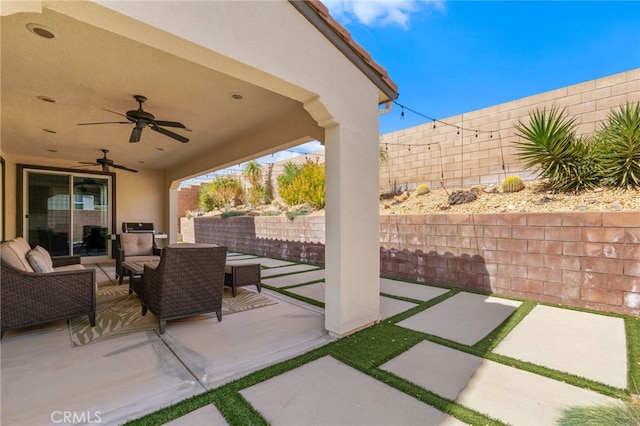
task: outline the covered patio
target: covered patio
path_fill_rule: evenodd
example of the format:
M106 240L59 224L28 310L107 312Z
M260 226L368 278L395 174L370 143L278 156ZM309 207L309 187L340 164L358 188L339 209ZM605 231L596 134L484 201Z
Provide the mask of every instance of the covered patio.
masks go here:
M175 2L45 1L2 1L2 87L3 241L22 235L29 239L30 205L35 199L27 183L29 171L109 176L108 235L117 234L122 222L151 222L174 243L178 235L177 187L183 180L316 139L325 145L327 170L326 235L326 314L322 330L335 337L345 336L379 320L378 163L378 114L398 96L397 88L387 75L330 15L320 2L311 1L243 2ZM182 126L169 127L175 138L151 123L132 122L128 113L139 107L165 123L179 122ZM101 150L108 150L109 159L121 168L107 167L106 174L85 164L102 157ZM148 101L138 105L134 95L143 95ZM137 130L140 141L133 143L133 135ZM105 257L85 261L109 260Z

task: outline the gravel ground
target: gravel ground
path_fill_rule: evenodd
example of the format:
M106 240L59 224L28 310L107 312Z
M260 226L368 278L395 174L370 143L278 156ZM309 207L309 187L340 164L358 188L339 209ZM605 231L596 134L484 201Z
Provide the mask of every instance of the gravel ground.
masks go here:
M502 193L499 187L485 186L479 186L464 189L473 191L478 196L477 200L465 204L453 205L448 204L448 194L462 188L433 188L428 194L418 195L415 191L407 192L408 198L402 202L400 197L395 199L387 195L381 196L380 211L381 215L405 214L452 213L532 212L588 211L592 212L603 211L640 211L640 188L622 189L600 188L573 193L553 193L546 188L543 182L537 181L527 183L522 191L514 193ZM497 192L488 192L492 189Z

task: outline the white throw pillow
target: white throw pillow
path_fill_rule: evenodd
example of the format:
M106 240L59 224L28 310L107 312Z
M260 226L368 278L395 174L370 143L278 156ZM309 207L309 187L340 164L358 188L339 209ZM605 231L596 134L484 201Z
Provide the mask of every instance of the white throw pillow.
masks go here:
M39 252L35 250L30 250L26 256L29 263L33 269L37 273L47 273L55 271L49 264L45 256L44 256Z
M38 245L33 249L37 252L41 254L46 261L48 265L52 270L53 268L53 262L49 252L44 248Z

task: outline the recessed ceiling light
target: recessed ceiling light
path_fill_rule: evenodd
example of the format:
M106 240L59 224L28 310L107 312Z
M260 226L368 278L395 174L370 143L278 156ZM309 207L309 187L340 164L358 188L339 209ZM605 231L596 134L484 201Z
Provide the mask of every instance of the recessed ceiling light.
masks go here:
M53 153L57 153L58 151L54 149L47 149L47 151Z
M139 164L143 164L146 162L142 161L138 161Z
M41 96L37 96L37 99L41 100L45 102L53 103L57 102L55 100L49 97L40 95Z
M164 151L166 149L162 148L156 148L156 150L160 151Z
M230 97L235 100L242 100L244 97L245 96L241 93L237 92L233 92L229 94Z
M34 23L30 23L25 27L31 32L39 36L40 37L48 39L53 39L55 36L50 30L43 26L39 24Z
M58 132L50 129L48 129L44 128L46 129L41 129L45 132L55 134Z

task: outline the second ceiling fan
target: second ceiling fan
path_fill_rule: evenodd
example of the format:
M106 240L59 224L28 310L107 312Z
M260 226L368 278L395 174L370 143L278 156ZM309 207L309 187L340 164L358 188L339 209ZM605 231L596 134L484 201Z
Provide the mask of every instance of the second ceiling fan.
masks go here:
M134 95L134 99L138 102L139 106L138 110L130 110L123 114L103 108L106 111L125 117L129 121L110 122L79 123L78 125L116 124L136 124L132 130L129 142L134 143L140 141L142 130L146 127L179 141L183 143L188 143L190 139L166 129L162 127L170 127L186 129L185 125L179 122L172 121L156 120L154 115L148 112L143 110L142 105L147 99L144 95Z

